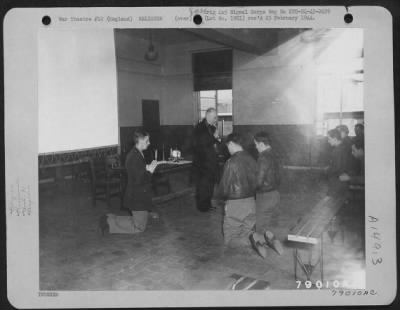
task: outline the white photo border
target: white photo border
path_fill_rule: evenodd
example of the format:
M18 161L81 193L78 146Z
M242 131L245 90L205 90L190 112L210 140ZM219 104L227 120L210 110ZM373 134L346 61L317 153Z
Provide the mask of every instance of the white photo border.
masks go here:
M382 7L362 6L353 6L348 9L354 18L352 24L346 24L343 18L346 12L345 6L307 7L285 7L274 7L274 9L312 9L329 8L329 14L315 15L313 20L284 21L279 20L268 23L228 21L208 21L198 26L191 21L196 9L207 9L218 10L219 7L79 8L16 8L9 11L4 18L4 53L5 139L7 276L8 299L12 305L19 308L134 307L268 306L359 305L378 305L389 304L394 300L397 291L396 248L396 213L394 111L393 57L392 34L392 17L389 11ZM51 28L185 28L329 28L362 28L364 32L365 107L366 191L366 257L367 281L366 294L333 295L331 290L212 291L58 291L56 296L40 294L39 278L38 149L38 30L44 27L41 20L44 15L52 17ZM61 22L59 16L87 16L93 19L97 16L133 16L134 21L74 22ZM19 202L14 199L21 189L29 192L29 212L24 216L13 215L9 211L14 204ZM136 21L138 16L164 16L162 21ZM188 20L175 21L175 16L190 16ZM252 7L258 9L273 7ZM379 241L377 236L374 232L379 232Z

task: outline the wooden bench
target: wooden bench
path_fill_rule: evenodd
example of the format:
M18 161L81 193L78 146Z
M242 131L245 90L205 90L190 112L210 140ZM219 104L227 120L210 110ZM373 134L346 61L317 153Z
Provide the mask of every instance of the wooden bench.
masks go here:
M338 211L342 208L345 203L345 198L333 198L328 196L319 201L318 203L307 215L299 219L294 227L291 228L288 234L288 240L294 242L295 244L293 255L294 255L294 268L295 280L297 280L297 267L299 264L308 280L310 280L311 275L315 268L320 264L321 280L323 282L323 234L329 226L329 225L335 217ZM309 260L306 264L299 255L299 248L302 245L306 245L306 251L308 252ZM319 255L317 260L313 265L311 261L312 249L319 244ZM343 236L343 229L342 232L342 237Z

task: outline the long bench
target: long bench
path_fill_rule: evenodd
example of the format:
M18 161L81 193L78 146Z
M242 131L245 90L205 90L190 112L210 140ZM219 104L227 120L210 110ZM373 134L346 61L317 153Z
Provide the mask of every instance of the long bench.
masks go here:
M299 264L308 280L310 280L311 275L315 268L320 264L321 281L323 281L323 234L326 230L331 222L335 217L339 210L343 207L346 202L344 198L333 198L328 196L319 201L318 203L307 215L299 219L294 227L291 228L288 234L288 240L294 242L295 245L293 254L294 256L294 270L295 280L297 280L297 268ZM307 245L306 251L308 251L309 260L306 264L299 255L299 248L302 245ZM311 259L313 247L319 244L319 255L316 263L312 264Z

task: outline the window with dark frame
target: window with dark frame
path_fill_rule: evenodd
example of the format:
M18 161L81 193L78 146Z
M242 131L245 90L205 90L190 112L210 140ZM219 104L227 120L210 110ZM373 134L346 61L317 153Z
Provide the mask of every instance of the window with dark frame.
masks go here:
M349 136L355 136L354 128L356 124L364 122L364 105L363 90L364 86L363 79L363 71L347 74L324 74L319 76L318 81L318 90L315 127L317 135L326 135L328 130L332 129L339 125L346 125L349 129Z
M205 113L208 108L212 107L217 110L218 120L218 128L221 135L225 136L229 134L233 131L232 98L232 59L233 57L231 49L220 50L194 53L192 56L192 64L194 79L194 89L198 114L198 121L200 121L205 117Z
M199 110L199 117L198 121L201 121L205 116L206 110L209 108L215 108L217 112L218 118L218 124L219 132L222 136L226 136L233 132L233 128L232 105L232 89L228 89L224 90L219 90L199 91L197 95L199 99L198 112Z

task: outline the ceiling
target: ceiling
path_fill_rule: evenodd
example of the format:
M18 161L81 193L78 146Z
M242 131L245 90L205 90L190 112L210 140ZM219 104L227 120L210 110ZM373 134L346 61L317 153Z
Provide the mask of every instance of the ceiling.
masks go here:
M233 48L250 53L261 55L275 48L284 42L304 31L303 29L291 28L282 29L274 28L252 28L230 29L223 28L217 29L209 29L203 28L201 29L186 29L186 31L213 42L221 44L225 46Z
M186 43L200 40L202 39L190 33L188 33L178 29L151 29L152 36L154 41L159 44L166 45ZM118 29L118 32L120 32L133 37L134 38L138 38L142 39L149 40L150 36L150 29Z
M202 41L206 40L212 42L228 47L259 55L261 55L276 47L283 42L301 33L305 29L298 29L290 28L282 29L274 28L230 29L222 28L218 29L204 28L197 28L175 29L118 29L118 31L133 37L149 40L151 31L155 43L166 45L186 43L197 41Z

